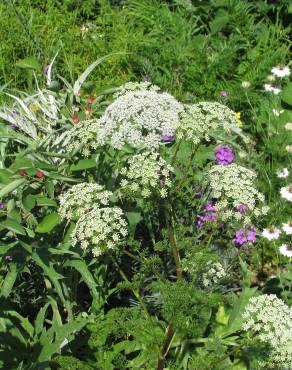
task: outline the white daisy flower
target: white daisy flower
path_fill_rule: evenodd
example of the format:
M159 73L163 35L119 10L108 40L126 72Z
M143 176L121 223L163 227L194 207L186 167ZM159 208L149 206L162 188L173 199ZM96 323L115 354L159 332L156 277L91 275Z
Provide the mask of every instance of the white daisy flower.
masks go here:
M282 110L272 109L273 114L277 117L278 117L285 111L283 110Z
M284 127L285 127L286 130L291 131L292 129L292 123L291 122L287 122Z
M269 240L269 241L278 239L280 235L281 231L278 229L273 227L269 227L271 228L263 229L262 236Z
M279 249L281 254L287 257L292 257L292 246L290 245L282 244L284 245L281 245Z
M280 193L282 197L283 198L289 201L292 201L292 185L290 185L286 187L282 187L280 190Z
M289 174L289 172L287 168L283 168L282 170L278 170L276 173L276 174L278 178L287 178Z
M282 78L290 75L291 72L289 67L281 65L279 65L277 66L272 68L271 73L277 77Z
M292 221L288 221L290 222L284 223L282 224L282 228L284 232L288 235L292 235Z
M276 95L278 95L281 91L281 89L270 84L265 84L264 87L265 91L270 92L271 92Z

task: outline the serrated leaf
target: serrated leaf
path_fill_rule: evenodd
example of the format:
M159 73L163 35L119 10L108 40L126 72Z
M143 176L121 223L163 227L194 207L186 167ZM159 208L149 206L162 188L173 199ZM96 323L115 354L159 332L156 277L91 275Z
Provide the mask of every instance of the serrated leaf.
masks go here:
M37 227L35 231L38 233L47 233L54 229L54 227L60 223L61 219L60 215L56 212L54 212L44 217Z
M100 297L96 288L97 284L94 279L85 262L81 260L69 260L63 265L66 267L71 267L75 269L79 272L88 288L89 288L94 299L98 300Z

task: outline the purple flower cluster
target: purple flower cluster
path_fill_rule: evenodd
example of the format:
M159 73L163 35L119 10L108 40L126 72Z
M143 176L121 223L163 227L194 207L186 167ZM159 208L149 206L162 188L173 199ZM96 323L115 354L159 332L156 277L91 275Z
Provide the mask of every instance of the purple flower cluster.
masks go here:
M215 151L215 159L218 164L223 165L228 165L232 163L234 159L234 154L231 147L227 146L221 146L216 148Z
M169 133L167 133L163 135L161 140L164 142L171 142L175 140L174 135Z
M249 207L245 204L240 204L236 206L237 211L239 211L241 215L243 215L247 212L248 208Z
M242 228L236 231L235 238L234 236L233 242L234 244L243 245L248 242L255 243L256 241L256 232L255 228L251 227L249 229L245 230Z
M1 202L0 203L0 209L3 209L5 206L5 204Z
M198 216L197 227L200 228L206 222L214 222L217 216L217 211L212 202L208 202L204 207L205 211L205 215L200 215Z

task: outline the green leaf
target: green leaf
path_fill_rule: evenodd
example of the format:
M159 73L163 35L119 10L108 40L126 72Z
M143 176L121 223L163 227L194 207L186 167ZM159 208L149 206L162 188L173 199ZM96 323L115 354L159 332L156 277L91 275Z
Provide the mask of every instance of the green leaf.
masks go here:
M37 263L37 265L41 267L44 272L45 275L50 279L54 286L55 290L59 296L63 304L65 305L65 300L64 296L59 280L65 278L55 270L53 266L52 262L49 262L49 256L42 256L40 252L40 251L37 250L31 254L32 259Z
M253 288L245 288L242 292L240 297L237 297L228 321L228 325L225 332L223 334L224 337L232 334L240 329L243 322L242 314L244 311L245 307L248 303L249 299L254 296L255 296L257 288L255 287Z
M128 219L130 226L136 226L142 219L141 212L126 212L126 215Z
M19 60L15 63L16 67L23 69L36 70L40 70L41 68L41 67L38 61L33 57L29 57Z
M25 229L24 228L20 223L15 220L7 218L6 220L0 223L0 225L13 232L17 234L24 235L26 235Z
M48 206L57 207L57 202L52 199L48 198L44 196L37 196L36 199L37 205L40 206Z
M7 315L17 318L21 326L26 332L29 336L31 338L33 337L34 329L32 325L31 324L28 319L22 316L17 312L15 311L10 310L5 312L7 312Z
M4 197L5 196L10 193L16 189L20 186L24 184L27 181L23 178L15 180L14 181L7 185L3 187L0 191L0 198Z
M88 287L89 288L94 299L98 300L100 297L96 288L97 284L94 279L91 273L88 269L87 265L84 261L80 260L69 260L63 265L66 267L71 267L77 270L81 275L85 283Z
M17 277L18 272L15 264L11 263L9 265L9 271L6 275L1 288L1 296L7 298L10 294L12 290Z
M11 178L12 174L11 172L5 169L0 169L0 182L6 185L10 183L11 182Z
M22 201L23 205L27 211L29 211L35 207L36 201L35 196L31 194L27 195Z
M37 227L35 231L39 233L47 233L54 229L55 226L60 223L61 219L58 213L54 212L44 217Z
M292 106L292 83L289 83L283 90L281 96L282 100L286 103Z
M71 182L80 183L82 180L69 177L65 176L62 175L58 173L50 172L48 175L48 177L53 179L60 180L67 182Z
M54 198L54 185L53 181L46 181L45 186L45 187L50 198Z
M70 168L71 171L73 172L96 167L96 161L93 159L81 159L83 160L79 160L76 164L73 164Z
M49 302L45 304L45 306L40 309L37 315L35 322L35 334L37 335L41 334L44 329L44 324L46 312L50 304L50 302Z
M55 328L55 342L51 343L46 342L46 344L41 350L38 357L38 361L41 362L50 360L53 354L60 351L61 348L74 338L72 334L82 329L88 322L89 318L79 318L71 322Z
M89 66L79 77L75 83L73 89L74 95L78 95L80 89L82 85L85 81L89 74L93 71L95 67L105 60L109 58L114 55L119 55L126 54L122 52L118 52L116 53L112 53L104 56L98 59Z

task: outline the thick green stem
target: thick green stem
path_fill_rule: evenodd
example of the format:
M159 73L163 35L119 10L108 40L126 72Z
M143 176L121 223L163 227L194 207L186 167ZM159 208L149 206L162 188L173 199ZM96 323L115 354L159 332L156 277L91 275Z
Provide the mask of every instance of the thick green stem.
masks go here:
M171 247L176 267L176 276L178 282L182 279L182 270L179 252L177 245L175 233L172 213L170 208L166 205L164 209L165 218L167 226L169 242ZM163 370L165 365L165 360L174 337L175 331L172 323L170 323L167 328L164 341L161 348L159 357L157 365L157 370Z

